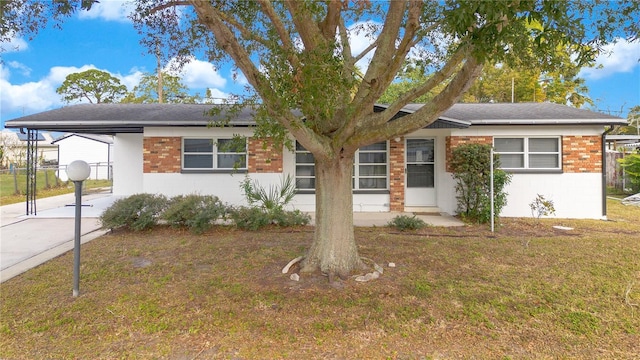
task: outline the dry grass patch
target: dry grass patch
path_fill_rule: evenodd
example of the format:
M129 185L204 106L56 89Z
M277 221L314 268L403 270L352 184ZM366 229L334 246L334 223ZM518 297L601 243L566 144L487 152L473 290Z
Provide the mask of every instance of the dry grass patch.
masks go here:
M274 229L252 233L219 227L199 236L166 227L143 233L115 232L83 246L81 296L72 299L72 253L62 256L1 285L0 326L0 359L69 358L266 359L387 359L456 358L635 358L640 351L640 309L632 304L640 303L640 209L610 203L610 221L506 219L494 234L484 227L428 228L415 232L398 232L390 228L360 228L356 233L361 255L375 260L385 271L380 279L363 284L350 280L331 285L321 274L302 275L301 282L292 281L280 270L289 260L303 253L310 243L312 228ZM571 231L554 230L553 224L574 227Z

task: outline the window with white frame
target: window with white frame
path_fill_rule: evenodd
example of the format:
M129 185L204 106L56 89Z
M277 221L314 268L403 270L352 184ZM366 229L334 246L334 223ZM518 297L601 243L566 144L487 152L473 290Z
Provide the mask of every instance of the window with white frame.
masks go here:
M222 170L247 169L247 156L246 139L220 138L183 138L182 155L182 168L186 170Z
M353 179L353 189L367 191L380 190L384 190L388 189L388 143L385 141L369 145L361 148L356 151L354 162ZM296 161L295 174L297 188L301 190L311 190L315 189L315 168L313 155L296 141L295 157Z
M494 137L494 148L496 153L500 155L501 168L509 170L525 169L546 170L557 170L561 169L561 139L558 135L554 137Z

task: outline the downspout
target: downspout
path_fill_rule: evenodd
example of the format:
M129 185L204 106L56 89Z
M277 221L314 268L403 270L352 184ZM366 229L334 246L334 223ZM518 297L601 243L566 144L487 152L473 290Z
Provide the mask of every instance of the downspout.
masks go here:
M615 125L612 125L610 128L604 131L601 137L602 157L602 162L601 160L602 167L601 174L602 178L601 182L602 190L602 215L605 219L607 215L606 196L606 188L607 176L606 172L607 168L606 143L606 135L613 131L615 129Z

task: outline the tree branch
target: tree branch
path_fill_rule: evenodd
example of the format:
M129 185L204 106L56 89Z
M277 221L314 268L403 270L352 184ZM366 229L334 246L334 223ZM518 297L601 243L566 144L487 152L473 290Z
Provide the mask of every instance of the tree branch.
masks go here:
M319 24L320 30L326 40L330 40L335 39L336 35L337 28L341 22L341 10L348 5L348 0L343 3L342 1L338 0L329 0L327 6L327 13L324 20Z
M274 8L269 0L259 0L260 3L266 15L270 19L278 34L282 43L283 48L285 49L288 55L287 56L292 66L298 68L300 64L296 54L294 46L291 40L289 32L286 29L280 18L276 13Z
M168 8L171 8L179 6L188 6L192 4L189 1L185 0L177 0L173 1L170 1L160 5L153 7L149 12L153 13L164 10Z
M403 135L420 129L432 123L444 112L457 102L460 97L464 94L481 73L482 65L471 54L465 58L464 64L448 85L431 101L412 114L406 115L402 118L402 121L389 121L404 105L400 106L401 102L397 101L392 105L394 109L388 108L383 112L375 115L375 117L382 116L375 121L380 125L375 126L371 126L371 122L367 120L367 132L377 134L375 138L366 139L370 142L380 141L394 137ZM357 144L363 140L356 136L348 141Z
M313 19L313 18L307 15L301 7L303 3L298 0L286 0L285 2L297 30L304 45L306 50L314 49L319 45L321 30Z

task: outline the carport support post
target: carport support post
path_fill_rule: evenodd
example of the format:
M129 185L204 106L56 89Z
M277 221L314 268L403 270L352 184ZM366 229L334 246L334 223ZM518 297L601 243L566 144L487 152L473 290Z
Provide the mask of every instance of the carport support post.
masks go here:
M73 281L73 297L79 296L79 287L80 267L81 227L81 213L82 181L74 181L75 187L75 217L74 258Z

